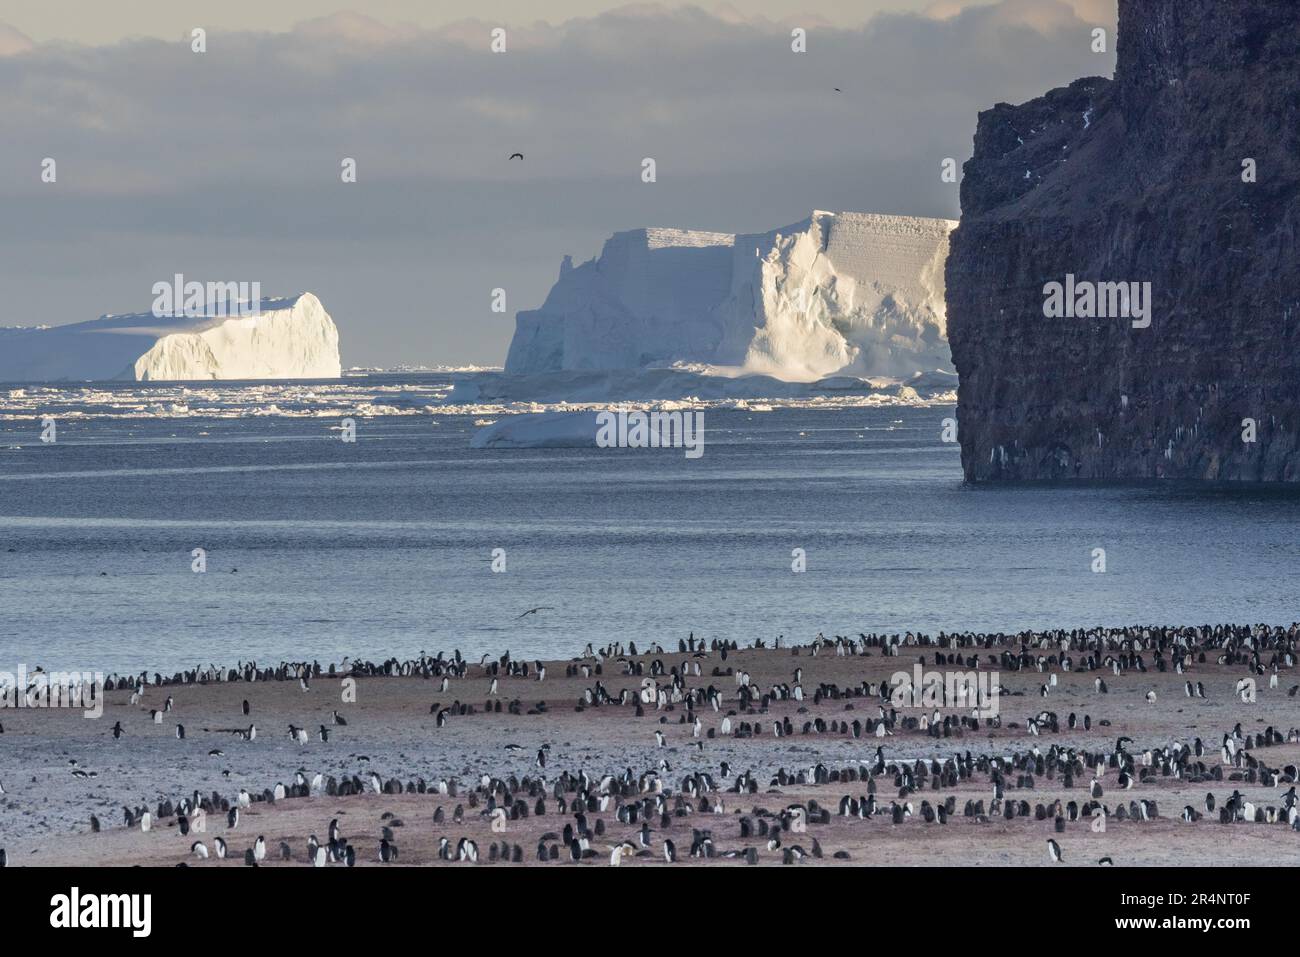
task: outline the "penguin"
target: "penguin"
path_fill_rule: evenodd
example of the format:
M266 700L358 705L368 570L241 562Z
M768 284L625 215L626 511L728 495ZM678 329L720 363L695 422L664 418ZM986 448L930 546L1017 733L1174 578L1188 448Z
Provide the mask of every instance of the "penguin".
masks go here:
M117 740L123 735L124 731L119 720L114 725L111 731L114 739Z
M239 818L239 808L237 807L231 807L227 813L227 821L228 829L234 829L238 826Z
M254 844L252 851L253 859L258 862L264 861L266 854L266 847L264 835L259 835Z
M1099 859L1097 864L1100 866L1113 866L1113 861L1111 857L1107 856Z
M386 863L395 862L398 856L397 846L393 844L386 838L380 840L379 857L382 862Z
M197 858L206 860L209 856L208 850L205 844L201 841L196 841L191 846L191 851Z
M214 842L216 851L216 855L218 859L225 859L227 856L227 844L221 837L217 837Z
M1050 860L1054 863L1058 863L1062 862L1062 856L1060 847L1054 839L1049 838L1047 841L1049 856Z
M334 710L332 715L333 723L338 726L346 726L348 721L340 714L338 710Z
M322 743L328 743L329 737L329 732L326 726L323 724L319 726L318 737Z
M177 739L183 740L185 737L185 730L183 724L177 723L175 733Z
M636 850L635 845L627 841L614 845L611 851L610 866L620 866L625 856L630 857L635 856Z
M665 840L663 846L664 859L666 863L675 863L677 855L675 845L672 840Z

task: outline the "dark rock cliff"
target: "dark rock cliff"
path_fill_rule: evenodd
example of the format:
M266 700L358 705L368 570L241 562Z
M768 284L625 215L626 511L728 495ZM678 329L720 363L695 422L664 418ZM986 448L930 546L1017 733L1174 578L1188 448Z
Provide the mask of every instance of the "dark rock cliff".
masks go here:
M1298 0L1120 0L1115 78L1085 78L1019 106L1000 104L981 114L961 188L962 220L952 237L946 276L949 339L960 380L958 418L963 467L968 480L1107 479L1179 478L1283 482L1300 481L1300 13ZM1080 283L1150 283L1149 326L1136 319L1046 317L1047 283L1067 283L1067 273ZM1242 181L1246 159L1254 160L1255 182ZM1123 305L1111 290L1111 312Z

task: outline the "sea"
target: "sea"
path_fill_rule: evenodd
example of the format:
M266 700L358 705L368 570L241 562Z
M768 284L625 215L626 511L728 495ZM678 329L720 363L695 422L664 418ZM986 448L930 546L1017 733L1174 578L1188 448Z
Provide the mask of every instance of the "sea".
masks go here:
M1289 623L1299 618L1300 496L1290 492L1179 485L971 487L963 482L958 447L942 437L952 406L723 403L704 408L705 453L690 459L680 449L470 448L470 438L505 410L447 406L448 376L356 376L341 385L292 383L153 386L146 383L0 388L0 669L160 672L241 662L405 658L422 653L562 658L615 641L675 650L682 638L804 642L817 636L1232 622Z

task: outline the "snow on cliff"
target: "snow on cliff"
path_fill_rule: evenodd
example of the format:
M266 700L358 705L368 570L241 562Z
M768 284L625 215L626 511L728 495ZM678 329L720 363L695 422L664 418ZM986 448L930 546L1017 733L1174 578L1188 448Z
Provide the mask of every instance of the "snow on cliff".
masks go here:
M261 300L259 314L245 317L156 317L151 314L111 315L90 321L55 327L27 328L0 328L0 381L91 380L218 380L334 378L341 376L337 329L315 294L306 293L290 298Z
M520 312L505 367L506 373L527 374L572 370L627 369L674 363L703 363L795 381L809 381L837 373L901 377L952 366L946 339L943 280L949 233L957 224L950 220L818 211L802 222L766 233L745 235L651 228L615 233L598 258L574 268L566 256L558 281L540 309Z

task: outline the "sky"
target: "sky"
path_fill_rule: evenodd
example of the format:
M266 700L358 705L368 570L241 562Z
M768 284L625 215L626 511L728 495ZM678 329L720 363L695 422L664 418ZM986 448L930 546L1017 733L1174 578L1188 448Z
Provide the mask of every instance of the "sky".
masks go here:
M2 0L0 21L0 325L60 324L150 308L153 284L178 274L201 281L259 281L266 295L314 291L338 323L345 366L502 364L518 310L540 306L566 254L589 260L613 231L652 225L736 232L772 229L824 209L958 218L957 186L939 178L944 158L968 159L977 113L1000 101L1021 102L1082 76L1113 74L1114 0L812 0L815 6L777 0L700 7L584 0L368 1L363 13L305 0L77 2ZM1091 30L1109 30L1106 54L1091 51ZM806 53L791 51L791 29L806 30ZM505 29L506 52L491 52L491 30ZM641 182L645 157L655 158L657 182ZM193 28L206 30L206 53L192 51ZM506 313L490 309L496 288L506 290ZM356 182L342 182L343 159L356 162ZM54 159L55 182L41 179L44 160Z

